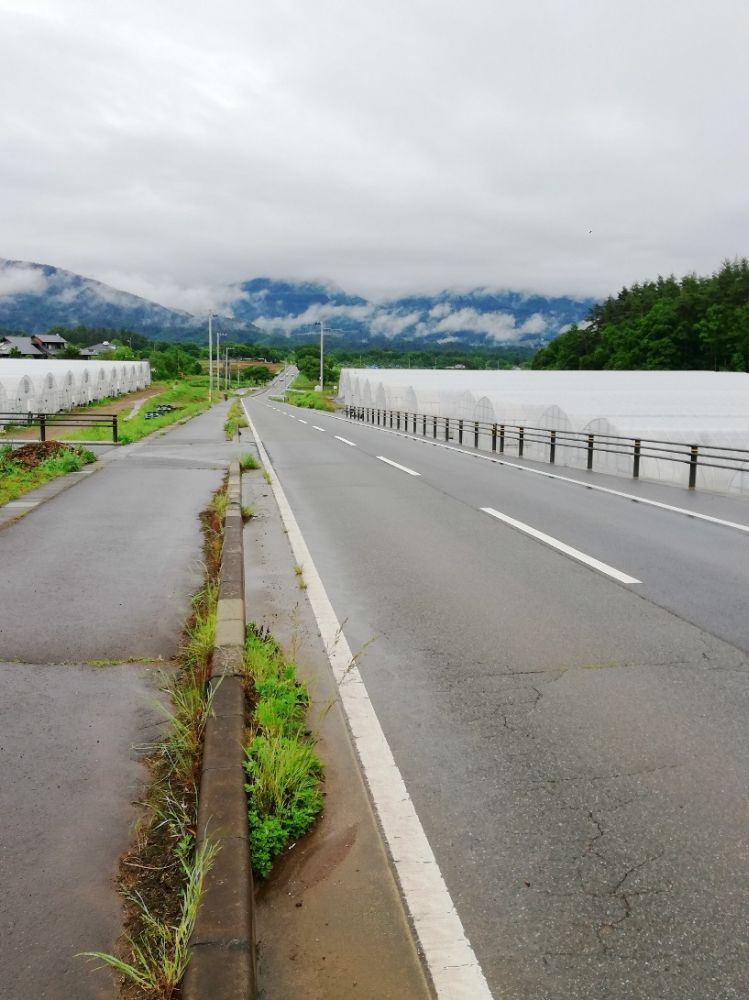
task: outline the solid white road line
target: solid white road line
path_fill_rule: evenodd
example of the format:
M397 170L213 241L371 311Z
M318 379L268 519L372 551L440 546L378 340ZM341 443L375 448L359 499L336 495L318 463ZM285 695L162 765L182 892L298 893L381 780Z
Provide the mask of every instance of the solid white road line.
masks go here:
M443 879L442 875L370 700L354 657L315 566L290 506L245 405L248 424L255 438L261 460L268 473L296 561L303 569L309 599L324 643L350 729L413 924L440 1000L492 1000L492 996Z
M308 425L308 421L307 421L302 418L298 418L299 422L306 425L307 423Z
M398 463L383 456L377 456L378 459L412 476L420 476L420 473Z
M325 432L325 428L323 428L317 425L312 425L314 429L321 432Z
M482 511L520 531L573 558L622 583L629 584L641 583L641 581L622 572L609 565L586 554L528 525L498 511L490 507L481 507Z
M749 525L719 518L626 492L605 487L585 481L520 464L488 454L470 450L431 439L371 424L364 424L365 427L397 436L407 440L440 448L518 470L582 487L589 490L619 497L638 503L686 516L690 518L707 522L749 533ZM361 423L352 419L331 414L332 418L351 424Z
M355 443L343 437L338 435L334 435L335 439L336 439L349 446L357 447Z

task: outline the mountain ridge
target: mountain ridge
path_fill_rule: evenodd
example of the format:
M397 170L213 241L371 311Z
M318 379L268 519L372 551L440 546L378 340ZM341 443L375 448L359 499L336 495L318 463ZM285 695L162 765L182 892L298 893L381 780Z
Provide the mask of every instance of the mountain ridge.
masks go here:
M314 336L322 319L331 337L349 345L417 344L432 347L453 344L464 346L542 346L572 324L583 320L596 300L561 296L553 298L531 293L485 288L462 291L445 289L433 295L417 293L375 302L322 282L282 280L258 277L228 286L232 315L215 317L219 327L234 339L259 342L303 342ZM46 264L0 258L0 326L39 334L54 326L94 326L129 330L163 340L198 340L205 335L206 318L162 305L74 272Z

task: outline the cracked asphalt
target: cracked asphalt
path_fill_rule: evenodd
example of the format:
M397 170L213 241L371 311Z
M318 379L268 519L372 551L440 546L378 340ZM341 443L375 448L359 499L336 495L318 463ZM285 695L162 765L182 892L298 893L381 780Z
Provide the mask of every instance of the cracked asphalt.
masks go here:
M746 615L749 537L739 532L432 448L318 413L313 415L323 434L282 415L258 397L248 404L353 651L363 652L358 666L461 918L495 996L504 998L722 1000L749 996L749 842L747 827L749 622ZM636 577L643 583L627 587L480 513L490 505ZM668 500L749 524L749 503L673 492ZM381 454L422 474L414 478L377 460Z
M174 658L191 595L201 581L201 534L198 516L220 484L228 459L243 449L225 442L222 428L227 406L225 402L183 426L107 455L106 467L0 531L0 839L0 999L5 1000L85 1000L116 995L111 973L75 955L87 951L113 951L121 929L121 907L114 887L119 857L127 847L147 775L134 748L152 740L165 718L157 706L163 681L158 664L112 662L131 658Z

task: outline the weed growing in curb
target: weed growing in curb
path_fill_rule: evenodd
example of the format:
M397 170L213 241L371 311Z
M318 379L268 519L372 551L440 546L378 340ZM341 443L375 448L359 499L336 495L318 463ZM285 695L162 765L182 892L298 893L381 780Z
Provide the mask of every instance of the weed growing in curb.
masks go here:
M223 537L223 520L227 502L225 483L201 516L204 539L204 584L192 600L191 614L184 628L177 671L164 686L170 697L169 722L159 740L145 748L151 780L143 805L145 811L136 833L136 842L121 861L119 886L126 905L125 933L120 954L87 953L122 974L125 996L161 1000L175 998L189 959L188 943L195 921L205 876L219 848L209 840L196 847L198 792L204 733L217 686L207 687L215 635L219 575Z
M290 840L296 840L310 828L324 803L320 786L324 768L314 749L315 737L305 729L305 717L310 701L306 686L297 681L295 664L286 661L274 639L259 634L253 626L248 626L245 647L245 670L254 689L255 703L249 743L245 750L251 851L253 870L263 878L270 873L274 858L279 855Z
M227 440L231 441L238 429L247 427L248 423L239 399L235 399L232 403L229 409L224 427L225 436Z
M254 511L252 507L248 505L241 505L241 512L242 518L245 523L254 517Z
M260 468L260 464L252 453L247 453L239 457L239 462L242 473L243 472Z
M263 478L267 485L271 485L271 478L269 473L267 469L263 469Z

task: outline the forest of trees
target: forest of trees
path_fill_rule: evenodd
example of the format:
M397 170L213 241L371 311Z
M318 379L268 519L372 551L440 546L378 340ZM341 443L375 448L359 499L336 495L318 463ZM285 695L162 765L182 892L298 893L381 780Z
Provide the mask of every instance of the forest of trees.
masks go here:
M719 271L707 278L690 274L679 280L672 276L626 288L592 308L587 323L573 326L536 354L531 365L535 369L644 369L748 371L749 365L749 262L744 259L724 262Z

